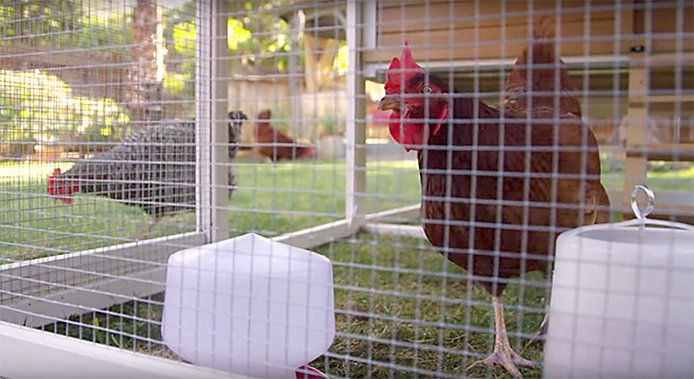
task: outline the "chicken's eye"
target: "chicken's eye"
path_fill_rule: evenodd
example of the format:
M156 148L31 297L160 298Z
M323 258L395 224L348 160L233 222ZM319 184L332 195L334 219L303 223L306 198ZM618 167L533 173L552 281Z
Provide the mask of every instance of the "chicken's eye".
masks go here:
M430 94L434 91L432 89L429 85L425 85L422 89L422 93L425 94Z

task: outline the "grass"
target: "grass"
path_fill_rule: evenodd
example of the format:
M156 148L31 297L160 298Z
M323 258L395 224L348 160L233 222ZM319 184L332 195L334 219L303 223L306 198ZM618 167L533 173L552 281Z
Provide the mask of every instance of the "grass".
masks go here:
M70 206L45 196L45 179L58 164L27 162L0 162L0 259L20 260L88 249L195 230L195 216L193 212L186 212L153 220L137 207L124 205L104 198L78 194ZM344 218L345 163L318 162L302 162L276 165L264 164L239 164L234 167L238 186L229 201L230 237L253 231L269 237ZM368 183L365 198L366 212L372 212L416 203L420 196L415 164L411 162L380 162L368 167ZM68 163L59 165L64 171L72 165Z
M73 205L67 205L45 196L45 179L57 165L66 170L72 163L0 162L0 259L20 260L117 244L195 230L195 216L193 212L186 212L161 218L155 222L140 209L103 198L85 195L76 196ZM230 237L253 231L269 237L341 219L344 215L345 163L325 162L297 162L289 164L238 164L234 166L238 187L229 201ZM371 162L367 167L367 190L362 195L366 213L418 203L420 196L416 163L412 161L394 162ZM657 193L663 191L682 191L691 192L694 187L694 165L672 171L655 170L648 173L647 184ZM607 189L621 189L624 173L620 168L612 168L603 173L602 180Z
M336 376L359 377L370 375L377 377L403 376L403 372L417 371L424 376L441 375L462 375L467 367L482 354L491 350L493 341L493 316L489 296L485 291L469 282L465 272L445 260L424 241L410 238L386 237L361 233L351 239L323 246L315 250L329 257L333 261L334 269L337 338L329 351L338 357L323 357L314 362L314 366ZM513 284L503 293L507 308L506 316L511 334L518 332L528 335L533 334L542 320L542 311L546 298L546 281L538 275L524 278L531 286L524 286L523 307L519 308L519 287ZM541 359L541 343L523 351L523 355L530 359ZM474 376L485 376L487 369L477 369L467 373ZM540 371L524 370L526 376L540 376ZM502 370L494 369L490 372L496 376L505 374ZM369 366L359 362L375 362Z
M328 353L311 364L333 376L358 377L402 377L409 372L458 376L465 374L465 367L493 348L493 317L489 294L468 282L465 272L444 260L426 241L401 237L387 237L361 233L355 236L318 247L316 251L329 257L334 262L334 271L337 336ZM153 220L140 209L97 197L78 195L70 206L45 197L45 179L56 164L0 162L0 257L11 261L166 235L194 229L195 215L189 212ZM229 201L229 222L231 236L252 231L272 236L340 219L344 216L344 164L331 162L299 162L287 164L234 164L238 187ZM169 357L174 357L160 342L161 296L115 305L108 309L72 317L68 321L54 324L47 329L96 342ZM419 199L417 168L414 162L372 162L367 167L367 191L363 195L367 213L416 203ZM519 347L525 343L523 336L533 334L540 322L547 302L547 280L532 272L523 278L523 285L511 284L504 292L506 322L514 344ZM675 171L657 170L649 172L647 184L656 192L678 190L691 192L694 187L694 166ZM603 173L603 182L608 189L621 189L624 171L612 168ZM466 374L476 376L508 377L504 370L479 368ZM542 343L521 351L524 358L542 360ZM540 371L521 369L526 377L540 377Z
M488 293L478 287L470 284L464 271L442 259L425 241L411 238L386 237L360 233L353 237L321 246L315 250L333 260L337 335L327 355L317 358L311 365L335 377L404 377L407 372L417 371L424 376L434 375L461 376L468 365L493 348L493 314ZM160 327L163 297L159 296L113 305L109 309L71 317L68 321L49 325L46 330L112 346L177 359L161 342ZM542 311L547 301L547 281L539 275L532 274L525 277L525 285L512 284L504 291L505 315L510 335L532 335L544 317ZM542 343L523 349L526 339L510 338L527 359L542 360ZM479 368L466 373L473 376L507 377L504 370ZM540 377L540 370L520 369L526 377Z

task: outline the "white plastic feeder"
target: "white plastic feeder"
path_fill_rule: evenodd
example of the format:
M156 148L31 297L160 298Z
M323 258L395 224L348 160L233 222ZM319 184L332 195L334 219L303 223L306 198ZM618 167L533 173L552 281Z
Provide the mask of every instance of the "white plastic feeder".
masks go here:
M546 378L570 377L694 377L694 228L685 224L645 219L653 208L653 193L644 186L637 186L632 195L632 205L638 220L576 228L558 236L549 315L549 323L544 360L544 374ZM647 209L640 211L634 198L640 189L647 193L649 201Z
M335 334L332 271L331 262L324 256L267 239L255 234L247 234L240 237L181 251L171 255L168 262L162 332L165 344L185 360L200 365L250 376L269 378L293 377L296 369L323 354L331 344Z

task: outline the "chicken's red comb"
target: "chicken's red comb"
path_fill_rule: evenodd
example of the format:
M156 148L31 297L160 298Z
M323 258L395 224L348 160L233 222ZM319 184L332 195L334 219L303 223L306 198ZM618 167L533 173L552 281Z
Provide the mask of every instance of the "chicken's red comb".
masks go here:
M61 174L61 168L55 168L52 174L48 176L47 183L47 194L54 197L63 202L71 205L72 201L71 195L75 188L70 188L68 183L66 183L60 178Z
M387 94L399 93L401 85L407 83L409 79L423 72L423 68L416 63L413 58L407 42L405 40L401 53L400 60L396 57L393 58L386 72L385 90Z

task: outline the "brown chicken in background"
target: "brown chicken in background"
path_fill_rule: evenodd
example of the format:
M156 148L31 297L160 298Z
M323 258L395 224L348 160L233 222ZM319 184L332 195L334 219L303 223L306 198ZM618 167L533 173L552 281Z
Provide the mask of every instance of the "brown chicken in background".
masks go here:
M414 61L406 42L400 58L393 59L386 73L385 96L379 103L379 109L392 110L390 128L391 136L408 150L417 150L421 183L423 228L428 239L447 258L470 273L476 282L492 294L496 335L493 353L489 357L470 366L499 364L516 377L522 376L516 366L537 367L535 363L522 358L510 346L503 317L503 307L500 295L510 278L533 270L550 271L556 236L563 231L578 226L609 221L609 200L600 180L600 165L596 137L582 121L580 106L564 64L554 53L554 32L542 21L534 27L532 43L522 52L505 84L506 97L498 107L492 107L471 96L466 96L449 87L448 80L426 72ZM527 69L531 70L529 82Z
M309 145L299 143L284 133L274 128L269 121L272 118L270 110L264 110L258 114L255 125L254 134L255 141L258 145L254 149L259 153L275 162L285 159L289 160L306 159L313 157L313 148Z

